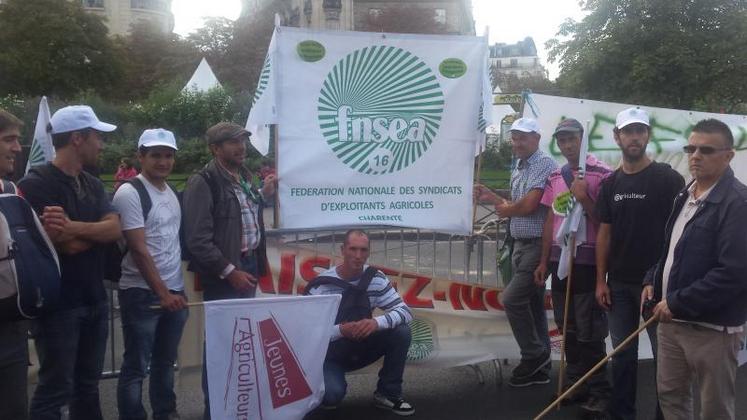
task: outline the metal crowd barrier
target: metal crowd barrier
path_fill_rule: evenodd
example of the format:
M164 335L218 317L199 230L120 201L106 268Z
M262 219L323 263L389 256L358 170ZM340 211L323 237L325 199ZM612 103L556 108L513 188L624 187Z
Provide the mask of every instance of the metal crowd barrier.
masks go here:
M374 227L366 230L371 238L371 252L368 263L375 265L427 276L461 282L495 287L500 284L496 267L496 250L505 235L505 228L501 224L478 235L469 236L444 234L431 231L416 229ZM318 254L340 257L340 249L346 229L328 230L304 230L268 229L267 233L268 239L280 239L283 243ZM120 319L119 305L116 292L117 284L105 281L109 298L109 332L106 357L102 377L106 378L117 377L120 368L123 351L123 343Z

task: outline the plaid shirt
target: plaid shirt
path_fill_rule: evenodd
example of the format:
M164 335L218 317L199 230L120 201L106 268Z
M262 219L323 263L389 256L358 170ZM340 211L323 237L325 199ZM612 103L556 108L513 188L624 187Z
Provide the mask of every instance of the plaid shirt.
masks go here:
M511 199L515 202L520 200L531 191L535 189L544 190L549 174L558 168L557 163L550 157L538 149L534 154L527 159L520 159L511 175ZM512 237L520 239L541 238L547 209L543 206L539 206L533 213L527 216L515 216L510 219L510 229Z
M256 249L260 240L259 236L258 215L259 207L244 191L240 184L234 182L233 187L240 204L242 219L241 252L245 252Z

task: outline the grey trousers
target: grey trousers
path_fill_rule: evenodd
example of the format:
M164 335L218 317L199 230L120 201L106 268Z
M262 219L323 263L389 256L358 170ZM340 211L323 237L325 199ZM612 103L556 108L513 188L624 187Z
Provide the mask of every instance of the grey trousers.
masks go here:
M736 333L731 334L689 323L670 322L658 324L658 358L657 383L660 403L665 419L684 420L694 419L692 391L694 380L699 386L701 414L699 418L711 420L735 420L735 405L737 358L742 334Z
M535 270L538 266L541 254L541 238L530 240L515 240L512 258L513 277L501 296L504 308L515 338L520 348L522 360L532 360L548 355L550 350L550 341L548 331L548 323L545 308L545 288L536 286L533 279Z

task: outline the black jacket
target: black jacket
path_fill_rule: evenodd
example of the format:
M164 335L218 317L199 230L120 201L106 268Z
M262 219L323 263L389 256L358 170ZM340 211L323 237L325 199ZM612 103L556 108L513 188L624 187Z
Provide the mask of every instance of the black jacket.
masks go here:
M183 195L184 221L186 246L190 255L189 270L200 274L203 286L209 287L213 282L224 281L218 278L229 262L240 269L242 222L240 206L229 175L212 160L204 167L205 176L198 173L190 177ZM264 205L260 199L258 214L258 220L260 232L260 242L256 250L259 275L265 274L267 262L264 224L262 214ZM244 177L251 179L250 173L242 168ZM214 187L210 185L211 182L215 182Z
M736 327L744 324L747 318L747 187L735 178L733 172L729 167L718 183L698 207L691 220L686 224L681 237L674 250L674 257L666 293L667 304L675 319L710 323L718 325ZM664 250L659 261L647 274L643 284L654 285L656 299L660 300L662 296L662 273L667 256L674 222L688 198L688 192L686 188L677 195L672 212L666 225Z

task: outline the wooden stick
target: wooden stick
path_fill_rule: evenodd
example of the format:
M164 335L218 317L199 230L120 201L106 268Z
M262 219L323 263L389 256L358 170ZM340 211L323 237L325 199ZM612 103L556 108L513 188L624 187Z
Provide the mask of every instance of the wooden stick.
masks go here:
M478 185L480 184L481 173L482 153L483 151L481 146L480 148L480 152L478 156L477 169L477 173L475 177L475 184ZM478 203L477 197L473 197L473 230L474 232L474 227L477 215L476 216Z
M277 229L279 225L279 193L278 189L279 185L279 179L276 187L274 196L273 219L273 228ZM274 146L274 156L275 166L274 164L276 178L278 174L278 151L279 135L278 124L273 125L274 141L273 148Z
M653 316L643 324L634 332L630 335L619 345L613 349L611 353L607 355L593 367L581 378L572 386L561 395L533 419L536 420L540 420L551 411L554 406L559 406L561 401L574 391L605 364L612 357L619 352L635 338L645 329L655 322L655 318Z
M565 368L565 361L566 339L570 301L574 259L576 237L576 233L572 232L570 237L569 270L567 278L565 301L563 321L561 341L561 348L559 372L558 387L557 395L560 395L563 391ZM558 405L558 409L560 409L560 405Z
M196 306L200 306L204 305L205 302L201 301L197 302L189 302L185 305L189 307ZM152 309L162 309L162 306L160 305L153 305L148 308Z

